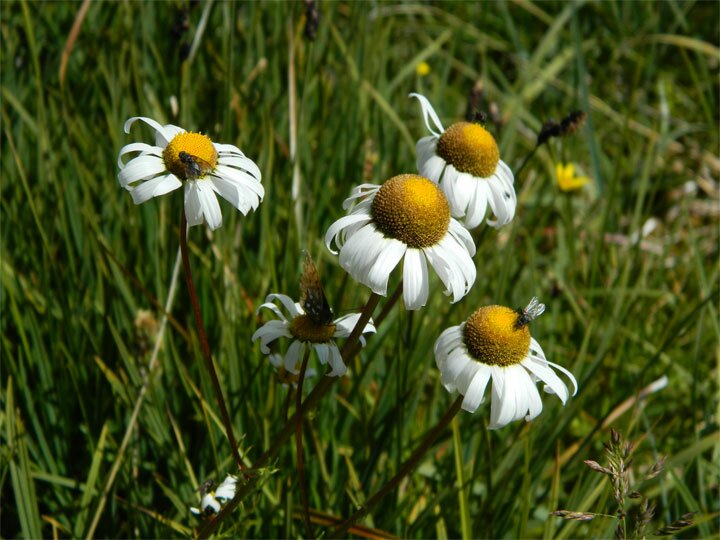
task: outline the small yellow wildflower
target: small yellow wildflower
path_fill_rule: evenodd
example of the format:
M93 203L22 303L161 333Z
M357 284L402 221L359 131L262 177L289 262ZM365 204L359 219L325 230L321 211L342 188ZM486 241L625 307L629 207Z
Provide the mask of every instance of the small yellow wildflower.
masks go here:
M416 74L421 77L427 76L430 73L431 69L428 63L423 61L420 61L416 66Z
M586 176L575 176L575 172L574 165L571 163L566 164L558 163L556 166L556 178L558 186L562 191L567 192L577 190L589 182L589 178Z

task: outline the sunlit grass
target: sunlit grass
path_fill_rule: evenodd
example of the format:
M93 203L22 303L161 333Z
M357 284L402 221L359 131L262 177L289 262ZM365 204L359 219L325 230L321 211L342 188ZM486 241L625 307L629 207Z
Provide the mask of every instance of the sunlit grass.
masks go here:
M341 204L353 186L415 171L415 141L427 133L412 91L425 92L445 123L463 118L473 85L483 82L480 102L505 161L515 170L532 149L542 124L580 108L590 116L580 133L543 145L515 180L519 203L516 218L499 232L484 226L476 230L478 279L469 295L452 306L434 281L428 306L415 313L394 309L350 373L306 420L305 471L318 534L325 519L343 520L388 481L453 400L440 383L431 347L441 331L487 303L520 307L536 294L548 307L532 328L549 358L571 369L581 390L564 408L552 397L537 420L488 432L489 407L460 415L407 480L362 523L400 537L612 537L617 523L607 516L580 523L549 516L556 509L613 514L610 482L582 464L585 459L599 460L611 426L636 443L634 467L643 474L662 456L668 456L664 473L641 487L657 504L655 528L696 510L696 526L683 535L717 535L718 435L718 153L718 7L713 3L323 3L316 41L303 38L303 3L91 3L76 35L71 31L82 3L2 3L2 163L0 298L2 304L1 531L3 537L86 536L143 384L176 259L182 197L178 192L135 207L116 181L118 150L132 140L121 129L128 116L150 116L235 144L260 165L267 196L258 211L244 218L222 203L225 225L213 233L196 226L189 236L194 275L213 352L242 449L251 461L267 448L286 417L286 392L250 338L260 322L254 310L271 291L297 297L303 248L314 256L335 313L358 311L369 292L348 279L322 241L328 226L344 214ZM187 509L198 504L197 486L207 478L221 479L234 468L199 350L187 292L180 284L148 393L95 533L98 537L161 537L188 535L201 523ZM263 469L258 488L220 529L230 536L293 537L304 535L293 444L287 444L271 468ZM592 181L582 189L564 194L555 183L557 162L574 162ZM647 396L639 392L665 374L668 387ZM291 78L295 85L295 118L290 113ZM417 63L426 61L430 72L419 76ZM62 83L60 76L64 50L68 58Z

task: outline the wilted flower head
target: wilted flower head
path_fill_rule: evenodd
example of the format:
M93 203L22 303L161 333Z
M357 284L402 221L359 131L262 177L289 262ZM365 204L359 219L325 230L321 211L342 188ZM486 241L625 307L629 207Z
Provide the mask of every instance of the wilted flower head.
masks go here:
M332 311L327 301L314 264L307 253L301 280L301 301L295 304L290 297L282 294L270 294L258 310L265 308L270 310L278 316L280 320L269 320L251 336L253 341L260 339L261 352L269 356L271 364L277 368L281 366L293 375L298 373L298 365L307 347L311 347L317 354L321 364L330 364L331 368L330 376L342 376L348 371L334 339L349 337L361 314L349 314L334 320ZM284 357L278 353L272 351L267 345L281 337L292 339ZM371 321L364 328L362 333L374 333L375 329ZM286 310L288 316L274 303L277 299ZM360 345L365 346L365 339L361 334Z

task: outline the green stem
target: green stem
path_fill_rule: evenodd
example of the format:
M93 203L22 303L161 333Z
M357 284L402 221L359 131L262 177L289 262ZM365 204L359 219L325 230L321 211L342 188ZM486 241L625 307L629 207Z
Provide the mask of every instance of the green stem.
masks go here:
M463 540L468 540L472 539L469 511L467 503L467 489L465 486L465 476L464 463L462 455L462 442L458 418L456 416L452 421L453 442L456 474L458 487L458 495L459 509L461 521L461 532Z
M312 347L308 345L304 356L299 375L296 393L296 445L298 472L298 480L305 521L306 533L309 538L314 538L313 530L310 519L308 494L305 482L304 471L302 443L302 390L308 362Z
M244 470L245 466L239 453L231 422L214 365L209 344L206 333L194 283L190 264L187 240L188 230L184 205L181 219L180 242L182 261L188 290L197 326L204 361L211 378L215 394L227 436L231 446L233 456L239 469Z
M415 451L404 463L396 475L390 480L373 496L359 509L332 532L331 538L343 538L349 527L365 516L387 495L398 486L402 479L406 477L417 465L420 460L431 447L447 426L460 410L464 397L460 395L433 428L429 430Z

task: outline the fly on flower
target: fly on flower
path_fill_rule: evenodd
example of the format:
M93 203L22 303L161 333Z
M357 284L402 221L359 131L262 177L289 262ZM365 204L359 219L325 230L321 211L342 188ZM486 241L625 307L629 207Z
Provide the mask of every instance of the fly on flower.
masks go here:
M316 267L307 252L301 279L301 302L295 302L288 296L281 294L270 294L258 309L270 309L279 319L269 320L253 334L252 341L259 340L261 352L269 357L271 363L278 371L282 368L293 375L298 374L298 364L307 347L315 351L321 364L330 364L331 370L327 376L343 376L347 369L335 340L348 337L360 318L360 313L345 315L335 320L322 288ZM280 338L289 338L291 342L284 355L272 351L268 345ZM371 320L363 329L363 334L376 332ZM287 315L274 303L277 299L285 310ZM366 343L362 335L359 340L363 347Z
M516 331L527 325L533 320L538 317L544 312L546 307L545 304L540 303L537 297L533 297L528 305L524 308L518 308L516 312L518 316L514 324Z
M178 155L180 161L184 164L185 170L185 177L189 180L196 180L203 177L213 169L212 165L203 159L197 156L194 156L184 151L180 151Z
M120 151L118 158L118 181L130 194L136 205L184 186L184 207L188 224L192 226L206 222L213 231L222 225L222 215L217 195L227 200L244 215L258 207L264 195L259 167L234 145L215 143L207 135L186 131L178 126L161 124L150 118L133 116L125 124L125 132L129 133L130 128L138 119L155 129L155 145L137 142L125 145ZM136 154L126 162L122 158L132 154Z
M441 374L441 382L449 392L457 391L464 396L461 408L474 413L484 401L487 388L492 386L489 429L497 429L524 417L528 421L537 417L542 411L542 401L536 385L540 382L544 383L543 392L557 395L564 405L571 394L569 389L571 384L573 396L577 391L577 383L575 378L567 369L546 359L544 352L538 342L531 337L528 324L544 312L545 308L534 296L525 308L516 310L496 305L480 307L460 325L447 328L435 342L436 362ZM569 379L569 385L558 376L556 370Z

